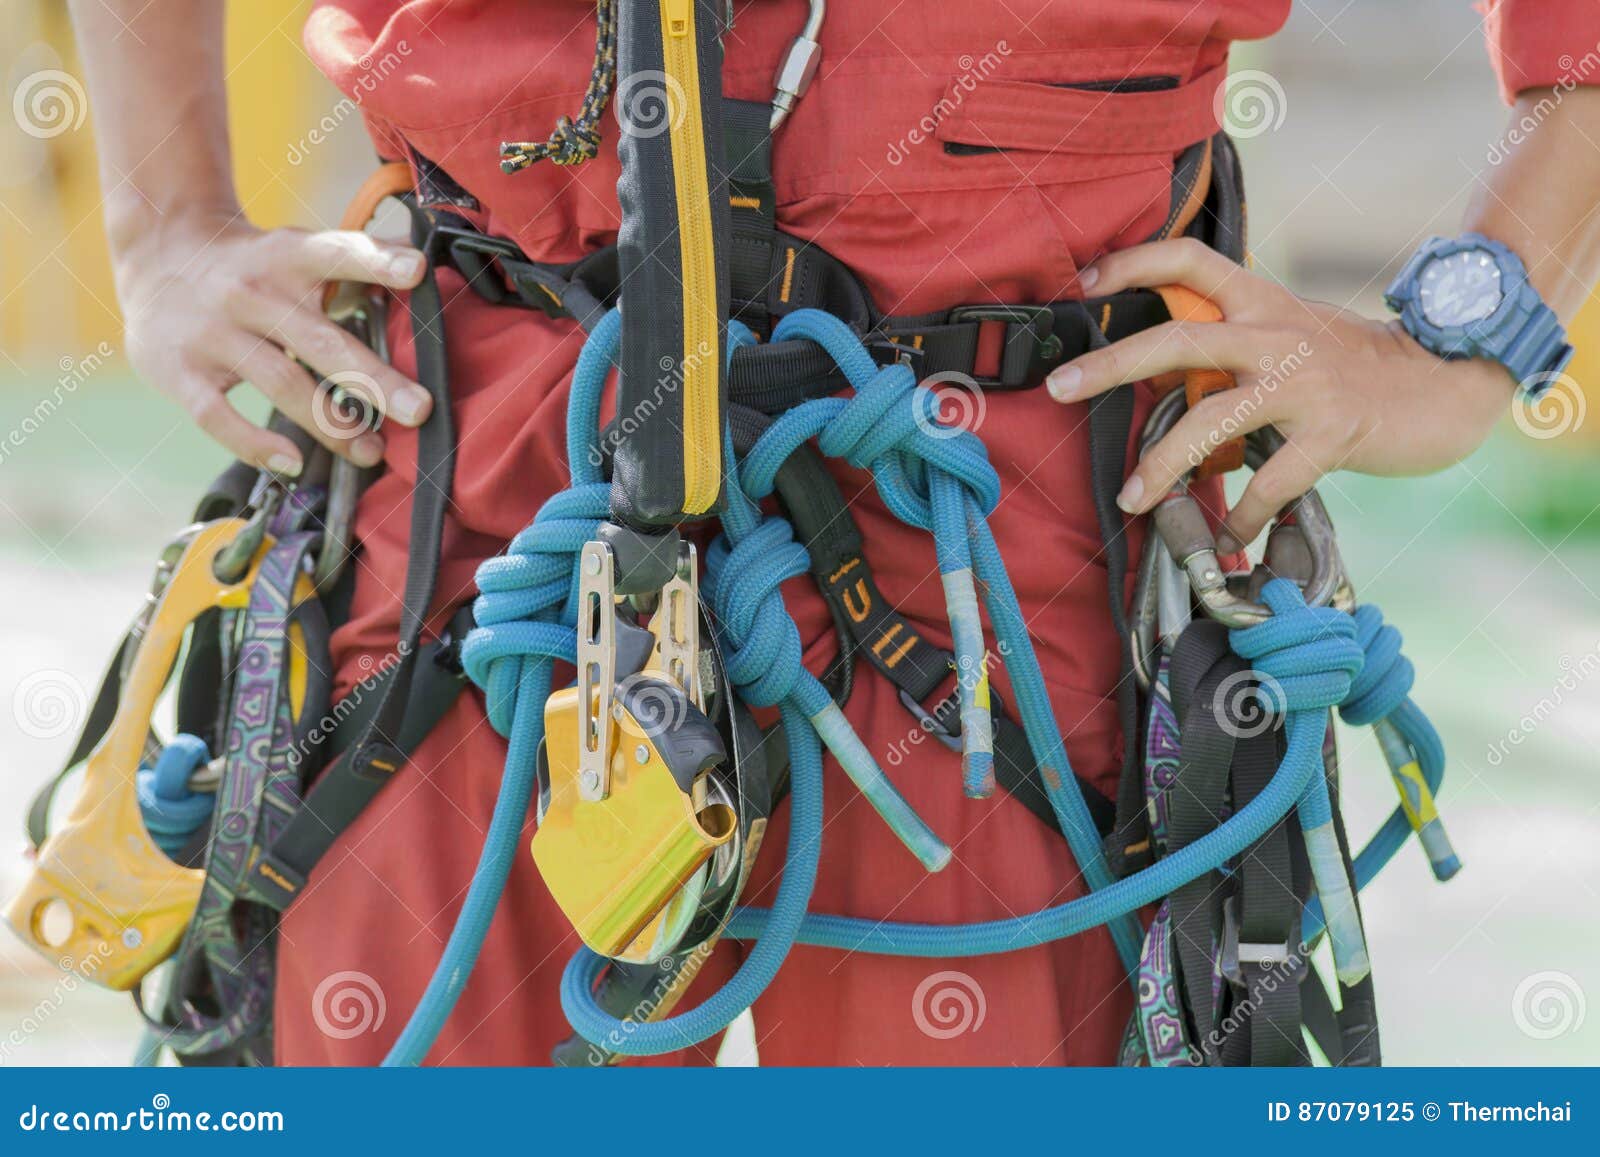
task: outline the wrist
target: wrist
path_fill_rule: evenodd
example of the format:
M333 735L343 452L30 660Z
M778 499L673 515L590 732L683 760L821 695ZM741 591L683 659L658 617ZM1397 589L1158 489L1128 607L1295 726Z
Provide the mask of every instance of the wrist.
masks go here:
M105 198L104 218L108 244L114 264L148 251L151 246L163 246L190 239L200 243L237 228L250 228L236 199L228 192L209 197L181 194L155 195L130 181L117 186Z

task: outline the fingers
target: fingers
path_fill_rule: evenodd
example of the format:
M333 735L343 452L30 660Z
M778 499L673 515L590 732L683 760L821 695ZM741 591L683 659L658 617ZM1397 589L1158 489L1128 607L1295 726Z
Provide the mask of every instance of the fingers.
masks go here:
M303 466L299 450L290 439L258 426L239 413L229 401L224 391L227 383L201 374L185 374L169 391L198 426L235 457L260 469L267 469L288 476L298 475Z
M1213 394L1185 413L1172 429L1144 454L1117 497L1118 507L1130 514L1143 513L1156 505L1182 477L1191 472L1222 443L1256 430L1274 420L1268 406L1272 394L1259 384Z
M1260 372L1263 356L1294 346L1294 337L1275 329L1231 323L1173 322L1166 322L1097 350L1093 350L1054 370L1045 381L1052 397L1061 402L1081 401L1117 386L1175 371L1211 368L1252 375Z
M347 231L326 231L309 234L298 234L291 265L302 275L318 281L357 281L375 284L398 290L414 288L421 278L425 268L422 253L409 247L383 243L363 232Z
M1129 289L1176 284L1189 288L1212 300L1227 318L1243 320L1294 300L1288 291L1253 273L1194 238L1178 238L1129 247L1103 256L1080 271L1079 284L1085 293L1103 296Z
M230 368L232 374L258 388L282 414L313 436L320 443L359 466L374 466L383 459L384 440L370 429L374 408L371 401L358 396L348 409L337 404L331 389L321 389L304 367L263 338L244 349Z
M1224 553L1233 553L1252 541L1276 514L1315 486L1328 467L1322 463L1323 456L1313 448L1290 441L1269 457L1259 470L1253 474L1247 487L1225 519L1217 537L1218 549Z
M257 301L241 321L259 330L317 372L357 396L377 412L406 426L420 426L431 410L431 398L424 389L388 365L363 343L312 308L286 308Z

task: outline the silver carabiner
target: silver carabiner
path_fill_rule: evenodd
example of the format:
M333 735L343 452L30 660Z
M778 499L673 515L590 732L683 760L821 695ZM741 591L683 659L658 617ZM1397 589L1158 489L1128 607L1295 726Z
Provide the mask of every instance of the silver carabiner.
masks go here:
M810 0L807 20L801 32L791 44L777 70L769 131L776 131L792 112L794 106L809 88L819 67L822 50L818 38L826 13L826 0Z
M1271 617L1271 610L1231 584L1219 561L1214 537L1199 504L1188 492L1190 474L1185 473L1152 513L1154 528L1170 554L1186 574L1197 601L1208 616L1233 628L1256 625ZM1275 521L1275 527L1295 527L1307 550L1307 569L1301 584L1307 605L1329 605L1344 579L1332 522L1314 488L1287 506ZM1175 391L1160 402L1147 423L1141 443L1141 454L1172 429L1187 405L1182 391ZM1268 425L1246 437L1246 461L1256 469L1285 444L1282 435Z

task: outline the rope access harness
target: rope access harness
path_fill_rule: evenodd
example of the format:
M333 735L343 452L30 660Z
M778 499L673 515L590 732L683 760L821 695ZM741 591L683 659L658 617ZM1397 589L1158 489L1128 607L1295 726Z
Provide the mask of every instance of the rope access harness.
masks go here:
M1018 951L1106 924L1129 971L1136 965L1140 935L1131 913L1241 853L1297 806L1310 828L1331 818L1320 756L1326 708L1338 707L1352 725L1387 719L1413 747L1432 791L1443 777L1442 745L1408 695L1414 673L1377 608L1308 607L1294 583L1276 578L1262 590L1271 618L1230 633L1233 648L1278 690L1260 705L1285 717L1288 750L1267 789L1209 835L1122 881L1111 880L1080 792L1067 784L1071 772L1017 600L986 519L999 498L998 480L977 435L941 425L934 398L904 365L878 366L849 327L823 312L801 310L780 322L773 339L807 338L820 344L848 378L855 395L811 401L780 417L736 467L738 486L707 562L709 603L730 652L728 673L750 704L779 707L789 748L794 813L785 868L772 909L739 908L725 934L756 944L729 984L692 1011L660 1022L626 1024L597 1007L592 994L606 959L581 949L562 978L562 1005L577 1032L592 1041L610 1040L628 1055L654 1055L686 1047L721 1031L766 988L794 944L927 958ZM799 445L814 436L825 454L871 470L881 496L898 518L933 533L943 575L967 569L983 584L1000 645L1006 647L1027 736L1047 774L1050 797L1092 894L1019 918L952 926L891 923L806 912L822 846L822 748L840 737L814 724L827 695L801 665L799 634L778 593L782 581L807 572L805 553L782 518L760 516L756 503L771 493L775 471ZM462 916L423 1002L386 1063L419 1062L471 968L501 889L531 791L553 661L574 661L578 553L607 513L608 487L594 467L600 392L616 351L620 319L614 311L590 335L575 371L567 434L573 486L552 498L506 553L481 568L477 622L462 652L469 675L485 691L491 723L510 743L500 798ZM1398 809L1356 859L1356 887L1369 883L1412 830ZM1304 940L1313 943L1324 921L1315 902L1305 913ZM730 346L753 340L741 326Z

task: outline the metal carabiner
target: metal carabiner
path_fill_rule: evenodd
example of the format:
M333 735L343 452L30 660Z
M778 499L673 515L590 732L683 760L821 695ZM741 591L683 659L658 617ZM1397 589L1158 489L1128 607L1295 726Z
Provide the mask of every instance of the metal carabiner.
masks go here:
M323 517L323 535L316 557L314 580L319 595L328 593L340 577L353 553L353 522L357 503L373 470L356 465L342 456L333 456L329 472L327 499ZM343 281L328 301L327 316L365 344L386 364L390 361L387 333L388 299L382 290ZM344 391L337 383L330 383L329 405L342 408Z
M1257 625L1271 616L1269 608L1236 589L1220 565L1213 533L1198 502L1189 493L1190 472L1182 475L1152 513L1155 530L1178 565L1185 571L1197 601L1208 616L1233 628ZM1310 568L1301 588L1308 606L1329 605L1340 583L1342 572L1332 522L1314 488L1290 504L1279 514L1275 525L1297 525L1309 552ZM1187 406L1184 393L1175 391L1162 399L1147 422L1141 442L1141 455L1172 429ZM1282 436L1269 425L1247 436L1246 461L1255 469L1283 445Z
M819 67L822 49L818 39L826 13L826 0L810 0L807 19L802 31L791 44L778 69L776 76L769 131L775 131L782 125L811 84Z
M267 534L270 523L280 507L288 491L287 485L275 474L263 470L258 478L248 506L252 513L237 534L217 553L213 562L216 578L223 583L235 584L243 579Z

